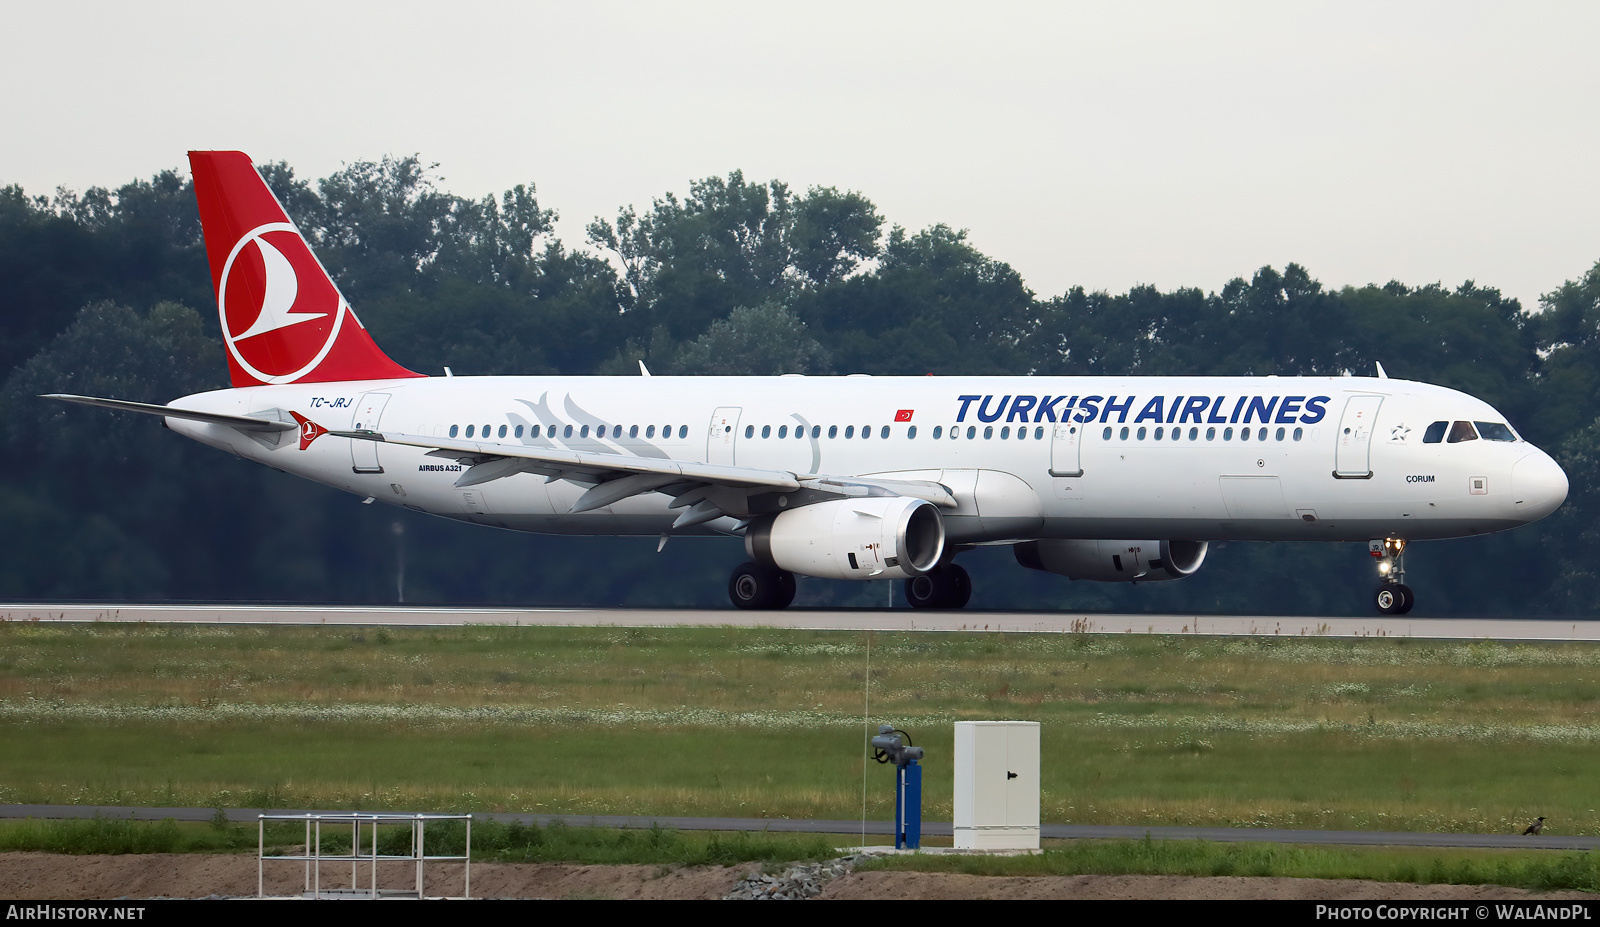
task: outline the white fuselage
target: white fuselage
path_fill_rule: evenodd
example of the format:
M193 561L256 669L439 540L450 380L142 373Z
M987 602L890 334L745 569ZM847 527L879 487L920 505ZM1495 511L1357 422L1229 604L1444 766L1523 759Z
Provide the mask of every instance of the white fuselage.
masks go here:
M960 504L942 512L949 541L959 544L1043 538L1115 538L1307 540L1421 539L1473 535L1529 523L1556 509L1566 494L1566 477L1546 454L1521 439L1423 443L1433 422L1506 422L1490 405L1454 390L1402 380L1363 378L746 377L456 377L252 387L198 394L173 402L175 408L246 415L291 409L323 427L709 462L805 474L871 476L943 483ZM581 515L568 512L587 486L525 473L458 489L463 466L415 447L322 436L302 450L296 432L268 441L227 427L169 418L171 429L269 466L374 499L446 517L517 530L561 534L666 535L676 515L664 494L645 493ZM729 532L735 523L725 518L696 529L697 533Z

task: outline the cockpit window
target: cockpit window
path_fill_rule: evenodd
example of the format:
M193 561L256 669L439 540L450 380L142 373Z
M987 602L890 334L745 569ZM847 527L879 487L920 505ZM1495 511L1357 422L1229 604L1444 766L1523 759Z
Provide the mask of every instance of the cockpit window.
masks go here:
M1506 424L1493 422L1474 422L1478 432L1483 439L1492 441L1513 442L1517 440L1516 436Z
M1452 424L1447 440L1448 444L1476 440L1478 436L1470 422L1464 421L1457 421Z
M1425 432L1423 439L1423 443L1428 444L1440 443L1444 438L1446 431L1449 426L1449 422L1445 421L1437 421L1429 425Z

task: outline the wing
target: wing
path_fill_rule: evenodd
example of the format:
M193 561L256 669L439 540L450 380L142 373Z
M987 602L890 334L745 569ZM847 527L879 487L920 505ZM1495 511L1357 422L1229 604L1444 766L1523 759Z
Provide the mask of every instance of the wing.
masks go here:
M927 499L943 507L954 508L958 503L948 488L932 481L907 481L812 474L604 452L591 452L360 430L327 432L332 436L428 449L429 456L456 460L468 467L454 483L461 488L525 473L544 475L548 481L563 480L590 486L569 509L574 514L593 510L643 493L665 493L674 497L668 508L686 508L673 524L673 530L698 525L726 515L744 519L791 506L775 502L778 495L799 496L798 505L848 496L903 495Z

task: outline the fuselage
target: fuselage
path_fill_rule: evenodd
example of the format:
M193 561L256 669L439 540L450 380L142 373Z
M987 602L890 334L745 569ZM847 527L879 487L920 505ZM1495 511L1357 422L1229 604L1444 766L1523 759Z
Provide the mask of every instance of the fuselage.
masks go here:
M1388 378L793 377L443 377L246 387L193 395L171 403L174 408L247 415L293 410L325 429L371 431L734 465L768 470L932 481L946 486L959 504L943 513L948 539L957 544L1048 538L1120 538L1302 540L1428 539L1473 535L1523 525L1551 513L1566 496L1567 478L1548 455L1515 435L1502 415L1481 400L1447 388ZM305 445L294 432L269 441L224 426L169 418L168 427L246 458L375 500L455 519L517 530L559 534L662 535L677 517L666 495L645 493L578 515L569 511L587 486L523 472L463 489L455 485L464 467L420 448L324 436ZM738 522L725 517L685 533L735 533Z

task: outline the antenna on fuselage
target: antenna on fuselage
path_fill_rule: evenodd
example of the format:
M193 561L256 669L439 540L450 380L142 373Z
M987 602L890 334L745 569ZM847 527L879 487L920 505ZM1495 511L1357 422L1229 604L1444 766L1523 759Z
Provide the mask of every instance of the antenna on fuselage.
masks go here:
M1387 379L1388 377L1381 363L1382 362L1375 361L1377 377L1381 379Z
M649 377L651 375L641 358L638 362L640 370L642 376Z

